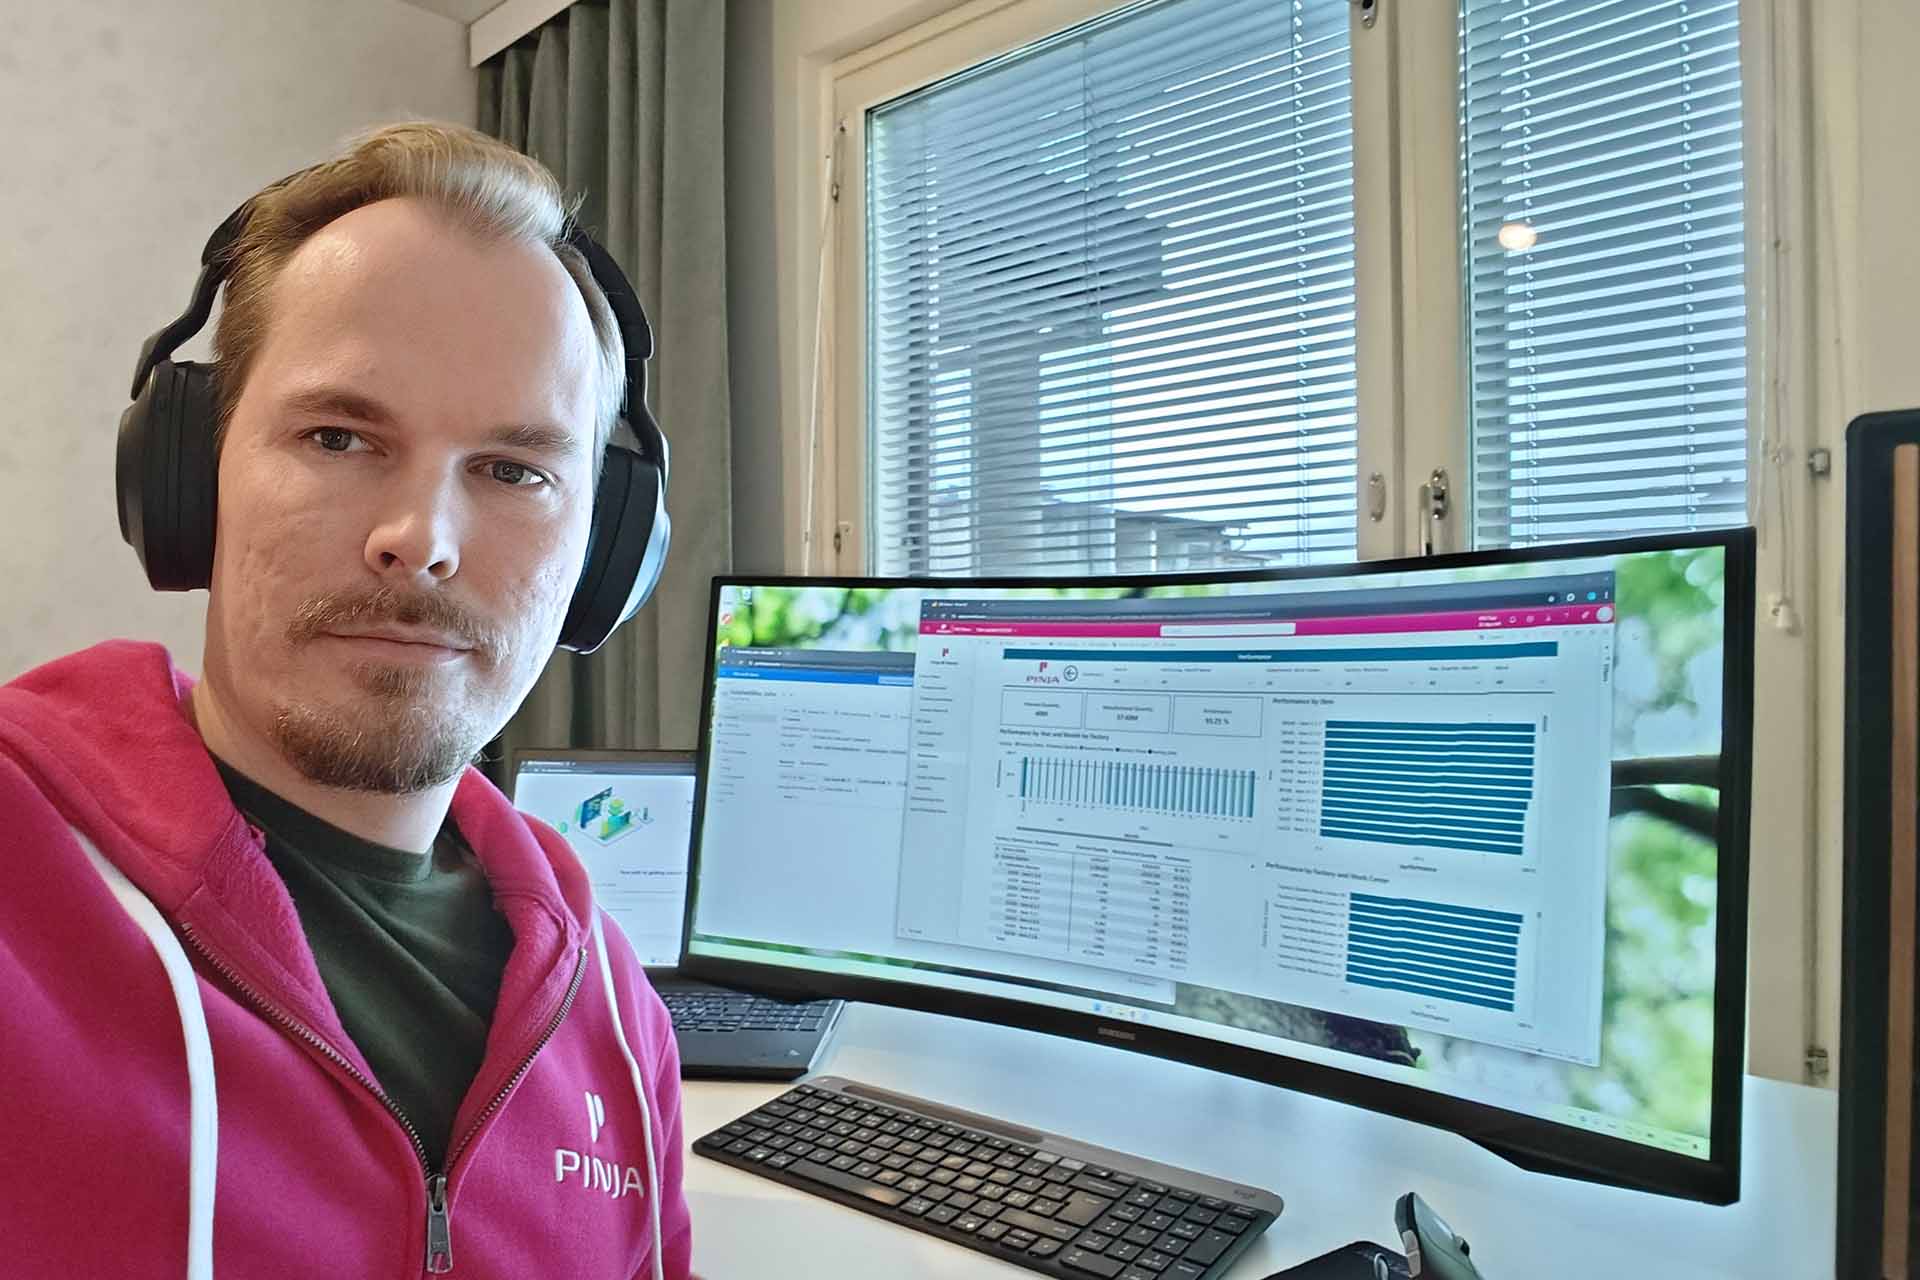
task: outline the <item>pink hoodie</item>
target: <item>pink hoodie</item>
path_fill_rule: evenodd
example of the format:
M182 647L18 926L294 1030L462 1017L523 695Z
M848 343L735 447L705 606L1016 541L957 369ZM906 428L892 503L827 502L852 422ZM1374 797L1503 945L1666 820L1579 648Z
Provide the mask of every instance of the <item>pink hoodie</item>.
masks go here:
M452 815L484 867L515 937L481 1067L455 1121L444 1184L437 1184L336 1017L286 891L182 710L192 683L158 646L112 641L36 669L0 689L0 1266L8 1277L147 1276L410 1277L449 1266L453 1277L687 1277L692 1235L683 1193L678 1062L668 1017L622 936L598 927L586 875L557 834L517 812L479 773L469 769L454 797Z

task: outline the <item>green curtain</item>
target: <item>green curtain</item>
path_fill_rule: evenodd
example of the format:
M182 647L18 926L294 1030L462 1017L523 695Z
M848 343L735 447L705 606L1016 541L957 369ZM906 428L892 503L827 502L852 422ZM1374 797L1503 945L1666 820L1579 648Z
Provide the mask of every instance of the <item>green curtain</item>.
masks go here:
M546 164L579 203L579 219L627 272L653 325L658 345L649 369L649 399L672 447L668 501L674 536L663 580L648 605L592 656L558 652L490 755L497 777L511 749L529 747L692 747L696 740L710 578L731 565L730 416L726 317L723 96L726 5L702 0L583 0L480 68L479 127Z

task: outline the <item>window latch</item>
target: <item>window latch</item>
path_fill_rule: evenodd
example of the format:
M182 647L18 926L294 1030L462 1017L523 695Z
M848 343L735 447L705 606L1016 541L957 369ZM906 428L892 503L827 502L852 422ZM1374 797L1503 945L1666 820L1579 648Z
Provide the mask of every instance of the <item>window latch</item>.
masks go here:
M1438 539L1437 532L1441 521L1447 519L1450 513L1450 491L1448 475L1443 468L1435 468L1419 489L1420 506L1422 513L1422 556L1434 555Z
M1375 26L1378 15L1379 0L1349 0L1353 7L1358 11L1361 24L1363 28L1370 29Z

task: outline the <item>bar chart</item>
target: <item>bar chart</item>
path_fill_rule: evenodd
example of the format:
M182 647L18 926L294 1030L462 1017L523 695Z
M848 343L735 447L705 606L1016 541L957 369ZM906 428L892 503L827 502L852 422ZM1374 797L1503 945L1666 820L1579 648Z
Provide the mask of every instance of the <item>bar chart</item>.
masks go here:
M1353 893L1348 906L1346 980L1355 985L1398 991L1511 1013L1514 1008L1522 915L1415 899Z
M1328 720L1325 727L1319 834L1326 837L1517 856L1523 854L1526 818L1535 793L1536 726L1529 723Z
M1016 794L1023 801L1203 817L1252 819L1257 801L1256 771L1199 766L1100 760L1067 757L1021 756L1014 761Z

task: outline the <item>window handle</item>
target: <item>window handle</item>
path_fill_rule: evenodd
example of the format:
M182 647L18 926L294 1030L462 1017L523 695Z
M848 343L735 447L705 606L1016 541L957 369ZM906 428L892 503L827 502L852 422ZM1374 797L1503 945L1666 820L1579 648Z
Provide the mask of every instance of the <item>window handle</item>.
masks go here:
M1436 467L1419 489L1420 508L1424 517L1422 524L1422 556L1435 555L1440 523L1449 517L1451 511L1449 479L1444 469Z

